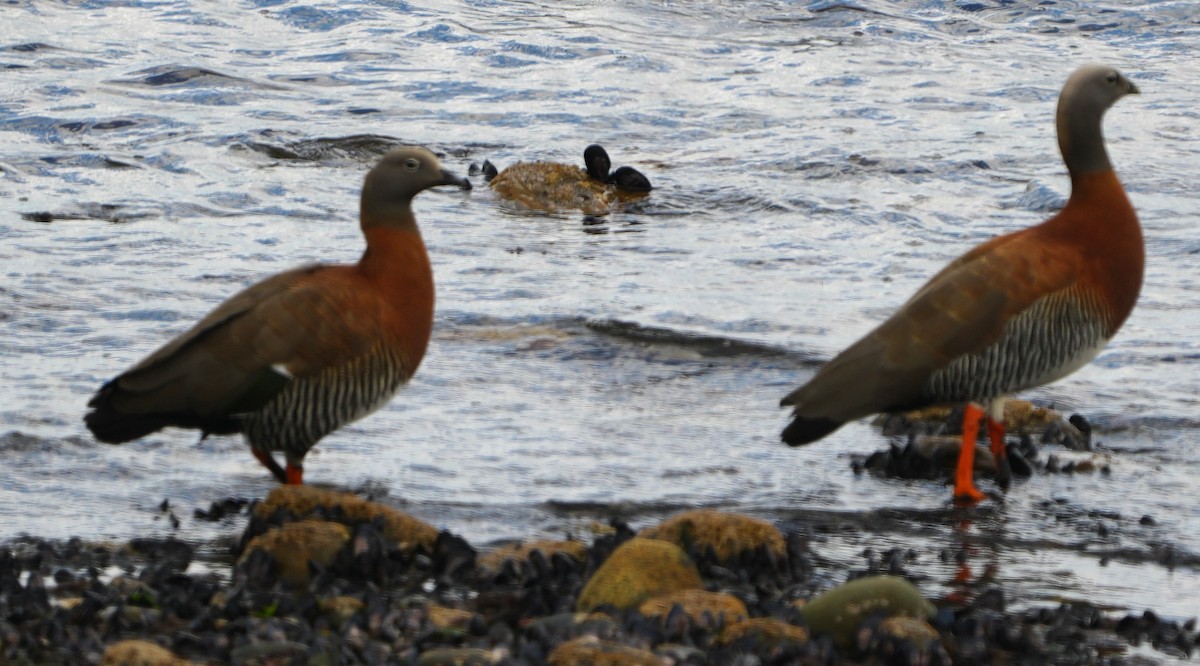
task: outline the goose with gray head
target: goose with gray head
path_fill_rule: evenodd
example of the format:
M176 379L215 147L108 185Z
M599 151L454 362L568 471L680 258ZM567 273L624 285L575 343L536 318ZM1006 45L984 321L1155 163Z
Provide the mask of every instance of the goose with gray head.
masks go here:
M365 177L360 203L360 224L367 246L358 263L347 265L314 264L271 276L228 299L191 328L101 387L90 401L84 422L98 440L110 443L128 442L170 426L200 430L203 435L242 433L254 456L283 483L302 484L304 456L317 442L340 427L381 407L414 375L425 353L433 322L434 284L429 259L412 208L412 198L426 189L447 184L470 190L470 182L445 170L432 152L418 146L391 150ZM272 457L276 450L284 454L285 467Z
M1144 267L1144 245L1139 220L1109 160L1102 133L1102 116L1117 100L1140 90L1117 70L1103 66L1084 66L1072 74L1061 91L1056 120L1059 146L1071 180L1071 195L1064 209L1041 224L992 239L959 256L922 287L887 320L822 367L809 382L784 397L780 405L792 408L792 419L781 438L793 447L818 440L848 422L874 413L903 411L939 404L967 403L954 492L959 501L976 502L984 498L973 481L974 443L982 420L986 425L1001 487L1007 488L1010 474L1004 442L1003 397L1060 379L1088 363L1114 335L1132 311L1140 290Z

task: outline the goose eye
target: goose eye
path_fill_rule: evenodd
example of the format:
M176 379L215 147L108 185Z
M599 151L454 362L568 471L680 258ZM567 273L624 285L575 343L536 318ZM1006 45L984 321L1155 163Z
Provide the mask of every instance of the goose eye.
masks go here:
M415 171L419 168L420 164L418 160L414 158L408 158L405 163L406 168L411 171Z

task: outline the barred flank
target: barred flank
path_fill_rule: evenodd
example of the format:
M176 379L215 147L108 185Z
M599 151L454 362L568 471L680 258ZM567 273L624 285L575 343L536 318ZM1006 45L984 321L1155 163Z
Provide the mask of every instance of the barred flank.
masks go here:
M1037 385L1098 347L1112 335L1095 295L1061 292L1041 299L1009 321L1001 338L978 354L960 357L932 375L924 388L925 398L931 402L952 402L1001 396Z
M292 381L278 396L259 411L245 417L242 430L253 447L268 451L282 451L292 456L301 457L323 437L342 426L374 411L387 402L408 378L398 355L387 349L379 348L348 365L329 369L316 376Z

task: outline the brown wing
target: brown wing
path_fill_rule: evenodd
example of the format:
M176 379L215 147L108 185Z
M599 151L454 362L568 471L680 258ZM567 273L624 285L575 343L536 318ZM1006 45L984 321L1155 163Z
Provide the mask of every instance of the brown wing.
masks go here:
M355 327L376 313L363 311L361 299L357 299L355 320L348 320L341 305L353 298L352 281L324 279L329 272L345 268L314 265L275 275L231 297L189 330L104 386L88 405L95 409L85 418L95 434L106 441L126 441L169 424L199 428L213 432L228 432L235 429L228 417L263 406L294 377L304 377L318 368L346 362L367 352L371 338L356 333ZM143 427L117 429L121 416L149 416ZM107 421L114 421L109 440L104 433ZM124 439L116 439L133 432L142 432Z
M1042 298L1070 287L1082 272L1083 261L1076 251L1062 244L1048 243L1044 237L1033 240L1035 228L1000 237L979 246L949 264L914 295L891 318L826 364L809 383L785 397L781 404L794 406L797 417L840 423L877 412L920 406L922 389L930 375L963 355L978 353L999 339L1008 321Z

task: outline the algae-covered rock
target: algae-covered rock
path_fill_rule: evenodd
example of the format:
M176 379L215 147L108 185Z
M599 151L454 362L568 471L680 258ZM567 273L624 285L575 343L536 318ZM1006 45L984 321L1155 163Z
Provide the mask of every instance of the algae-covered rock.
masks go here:
M464 629L468 626L473 615L470 611L461 609L452 608L435 604L431 604L426 608L430 624L439 629Z
M746 551L755 552L761 547L782 558L786 552L785 540L780 531L767 521L743 515L704 509L685 512L669 518L660 525L642 530L640 537L668 541L685 548L693 548L701 554L711 550L720 562L728 562Z
M747 619L749 614L745 604L738 598L726 593L711 592L700 589L688 589L657 596L642 603L639 608L639 612L648 618L666 617L675 605L679 605L685 615L694 623L703 621L706 612L714 619L724 616L726 624Z
M435 648L422 653L416 661L417 666L490 666L498 662L498 658L489 651L476 648Z
M702 582L696 566L679 547L665 541L639 538L633 538L618 547L596 571L581 592L577 604L577 610L588 611L609 603L620 610L632 609L651 597L671 592L702 587Z
M828 634L840 645L852 644L854 634L863 620L873 616L890 617L909 617L923 619L931 618L936 612L936 608L922 596L918 589L905 579L894 576L873 576L858 579L845 583L818 596L799 610L814 634Z
M880 625L880 631L890 637L915 643L924 643L940 638L937 630L924 619L902 615L886 618Z
M279 640L265 640L267 641L254 642L234 648L230 653L230 662L239 666L273 666L280 664L305 663L299 661L308 657L309 648L306 644L297 641Z
M603 641L593 636L583 636L561 644L551 652L547 661L550 666L661 666L662 662L654 653L638 648Z
M751 641L757 645L780 647L798 646L807 643L809 639L808 631L801 627L790 624L777 618L765 617L747 619L728 625L715 639L717 645L729 645L742 640Z
M178 657L168 650L152 642L141 640L124 640L107 646L100 660L101 666L190 666L194 663Z
M517 561L527 560L534 551L540 551L548 558L560 552L582 564L587 561L587 546L581 542L572 540L537 540L531 542L513 545L504 546L480 556L478 563L481 568L491 571L498 571L505 560L511 559Z
M365 607L364 601L351 596L337 596L319 600L318 607L336 626L340 626Z
M419 547L431 551L438 538L437 528L394 508L350 494L320 489L309 485L280 485L273 489L266 498L256 506L255 513L262 518L269 518L276 510L283 509L296 518L304 518L320 511L326 516L348 525L372 522L379 518L383 526L383 534L389 543L405 554L410 554Z
M282 580L294 586L305 586L309 580L309 560L313 561L326 568L334 562L338 552L350 539L350 530L343 524L328 521L304 520L271 529L251 540L247 545L242 556L243 562L254 550L263 550L271 556L275 563L277 573Z

